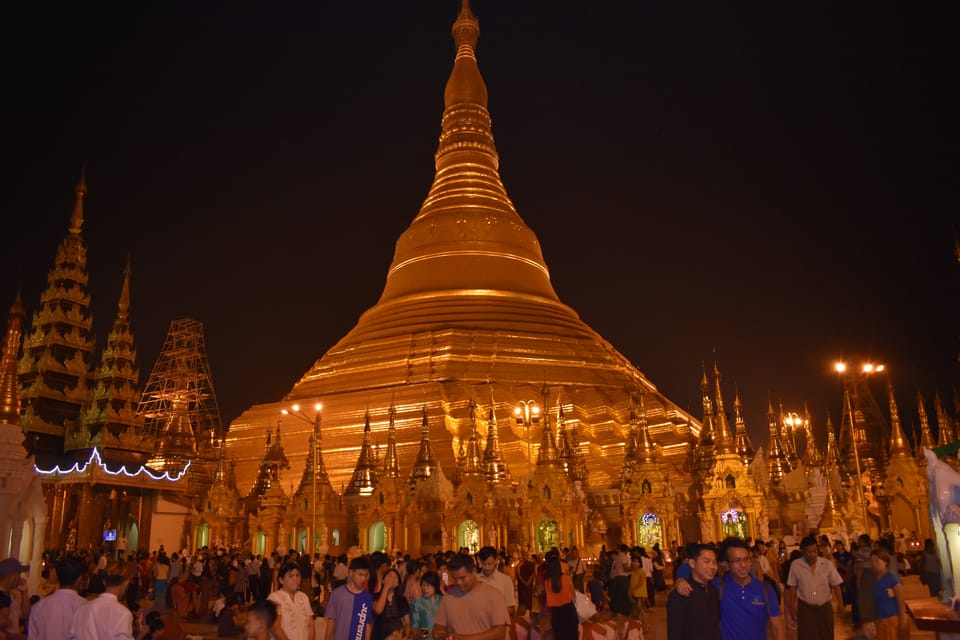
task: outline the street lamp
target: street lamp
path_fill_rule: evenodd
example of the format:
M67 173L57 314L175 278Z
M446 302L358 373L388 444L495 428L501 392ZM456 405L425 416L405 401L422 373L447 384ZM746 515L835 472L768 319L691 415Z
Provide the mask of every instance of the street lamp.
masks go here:
M541 410L535 400L519 400L514 410L514 417L518 426L525 427L528 453L528 482L532 481L531 453L530 428L531 424L539 423Z
M784 414L783 420L784 424L788 427L789 431L787 435L790 439L791 448L795 453L798 451L796 434L798 429L804 428L803 419L795 412L788 412Z
M318 402L314 406L314 415L312 420L304 415L299 404L293 404L289 410L282 408L281 413L286 416L292 415L313 426L313 467L310 471L312 479L312 524L310 533L313 544L311 553L315 555L318 551L319 540L317 538L317 504L318 500L317 475L316 470L319 463L320 449L320 433L322 404Z
M859 446L855 416L850 396L851 394L848 385L848 378L854 374L844 361L836 361L833 368L841 377L846 405L845 409L849 415L854 459L857 475L857 488L863 512L864 527L869 533L869 525L868 512L863 490L863 480L859 452ZM865 376L875 373L881 373L885 371L885 365L867 362L860 365L860 373ZM854 393L856 386L851 384Z

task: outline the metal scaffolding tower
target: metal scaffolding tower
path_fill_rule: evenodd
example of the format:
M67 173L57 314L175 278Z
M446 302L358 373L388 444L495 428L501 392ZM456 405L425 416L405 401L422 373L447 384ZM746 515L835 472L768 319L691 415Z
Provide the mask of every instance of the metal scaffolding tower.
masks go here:
M189 318L171 321L164 345L141 395L139 414L144 420L144 431L173 446L167 454L187 458L198 453L202 456L211 452L215 443L222 435L222 424L205 347L203 323Z

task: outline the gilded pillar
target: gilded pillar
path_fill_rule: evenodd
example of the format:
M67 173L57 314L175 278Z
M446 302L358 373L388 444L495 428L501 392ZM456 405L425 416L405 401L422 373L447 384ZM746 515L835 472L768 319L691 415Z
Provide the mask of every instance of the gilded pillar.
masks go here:
M96 539L97 535L101 530L95 520L96 519L93 490L90 484L84 482L81 486L77 514L77 547L87 549L97 549L101 541Z

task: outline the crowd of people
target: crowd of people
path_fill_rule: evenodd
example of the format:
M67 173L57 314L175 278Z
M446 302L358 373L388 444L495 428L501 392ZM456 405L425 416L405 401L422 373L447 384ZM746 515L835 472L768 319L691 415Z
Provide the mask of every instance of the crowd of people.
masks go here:
M832 541L826 536L803 538L795 549L790 550L782 542L778 547L760 542L754 544L739 538L728 538L720 544L693 544L679 550L673 589L668 598L667 632L669 640L697 639L750 640L770 638L781 640L785 637L785 628L796 629L798 638L806 640L832 640L835 636L835 617L846 614L848 605L850 618L860 637L869 640L897 640L909 637L910 623L906 614L901 576L910 569L907 557L891 536L872 541L869 535L861 535L847 547L841 540ZM939 596L941 589L940 565L931 539L927 540L918 559L921 582L928 587L931 596Z
M631 628L645 625L648 611L666 594L668 639L784 639L786 627L798 629L800 639L833 638L834 615L847 605L864 638L901 639L908 628L899 576L906 562L889 541L862 536L848 547L824 538L805 538L797 548L729 538L720 544L693 544L661 552L660 546L601 548L596 558L584 558L576 546L535 554L485 547L472 554L466 549L421 555L377 552L349 557L276 551L264 557L234 549L205 547L191 553L184 549L168 555L164 549L113 559L106 553L72 553L47 559L39 594L28 595L22 565L14 559L0 560L0 640L127 639L183 638L182 621L195 620L216 623L218 637L296 640L576 640L588 622L608 624L619 640L627 640ZM929 540L919 560L918 572L933 596L940 592L939 562Z

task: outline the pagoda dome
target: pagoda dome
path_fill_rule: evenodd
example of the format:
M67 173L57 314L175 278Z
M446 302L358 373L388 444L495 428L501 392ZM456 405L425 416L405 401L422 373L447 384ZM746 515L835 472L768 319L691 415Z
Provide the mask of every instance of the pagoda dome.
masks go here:
M257 460L259 433L289 403L316 401L324 403L323 454L333 488L346 487L357 465L367 412L375 440L386 440L391 405L395 410L396 450L402 475L410 474L418 454L424 408L443 419L431 421L428 435L436 460L447 477L456 477L458 445L470 439L474 397L496 397L502 415L511 414L518 401L537 400L545 410L550 404L545 394L561 394L567 405L566 422L579 431L590 478L601 484L614 484L623 460L623 442L629 430L630 397L642 391L647 396L647 411L660 443L679 458L687 450L690 432L698 433L699 422L660 394L642 373L556 296L537 236L520 217L501 180L485 86L475 55L480 26L465 0L452 30L457 52L444 93L445 102L432 185L416 216L398 238L381 297L343 338L316 361L280 402L251 407L231 424L229 443L237 462ZM545 425L523 425L511 419L498 435L504 461L516 477L535 463ZM291 455L292 468L301 470L311 433L307 425L285 424ZM490 425L478 418L476 437L486 437ZM237 482L253 483L251 472ZM240 464L237 471L256 468Z

